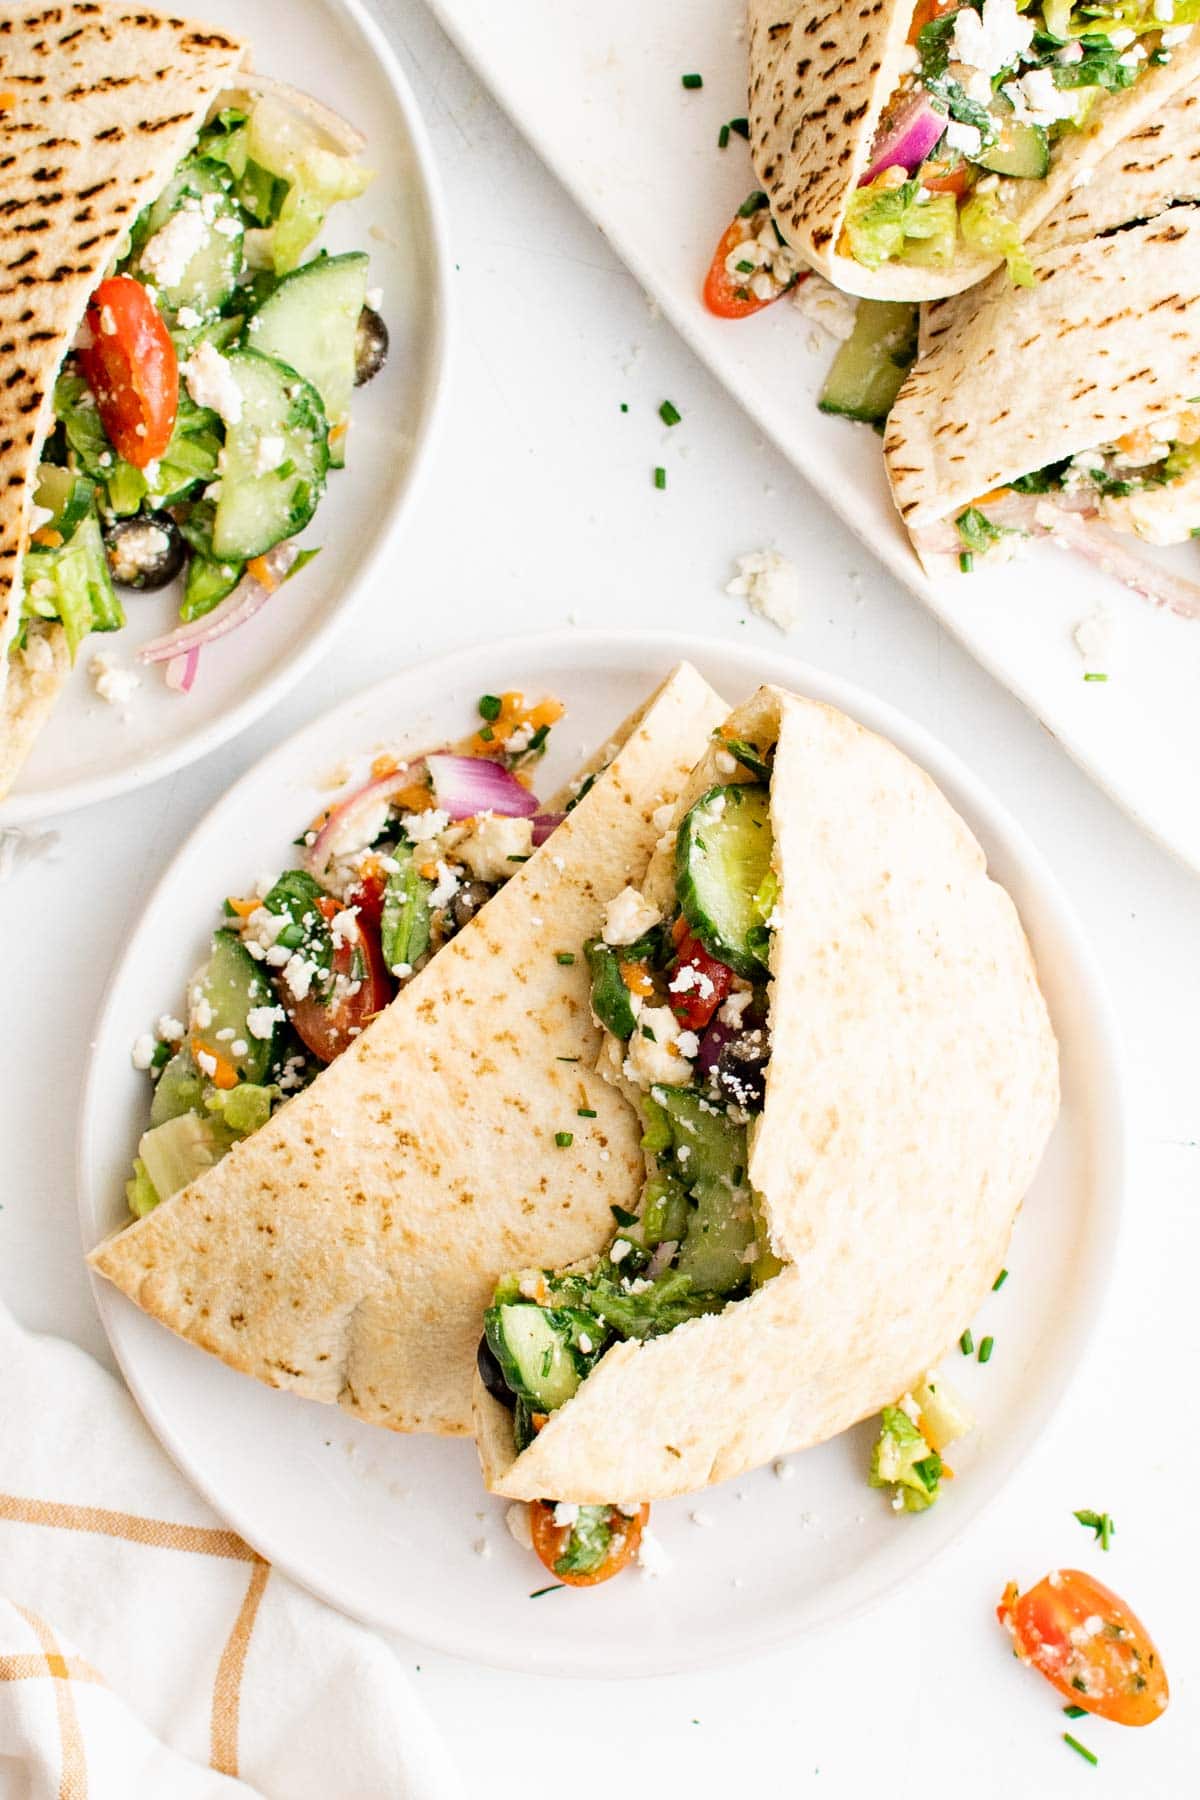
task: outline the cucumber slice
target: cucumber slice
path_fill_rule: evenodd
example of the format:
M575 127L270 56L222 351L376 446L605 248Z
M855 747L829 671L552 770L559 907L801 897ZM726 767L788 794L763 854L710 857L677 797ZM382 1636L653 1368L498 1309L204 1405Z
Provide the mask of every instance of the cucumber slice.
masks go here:
M176 1117L189 1112L203 1114L203 1078L188 1049L183 1047L173 1055L165 1066L155 1086L150 1118L152 1127L157 1127Z
M769 810L770 798L767 786L730 784L714 787L693 805L678 832L676 851L676 893L683 915L709 952L747 978L758 973L762 963L753 946L762 931L763 920L755 901L771 872L772 836Z
M572 1342L581 1333L593 1340L602 1337L602 1329L590 1315L563 1309L548 1310L529 1302L493 1306L484 1315L485 1337L513 1393L539 1412L552 1412L576 1392L584 1376Z
M217 313L234 294L244 262L244 229L239 208L230 191L230 172L221 163L191 159L183 164L149 212L147 236L140 248L134 273L156 289L160 309L171 315L186 306L205 317ZM170 226L170 220L185 210L196 213L204 228L202 238L174 280L163 281L152 252L149 267L144 262L156 236ZM200 225L195 226L196 237L201 237Z
M61 536L64 542L70 539L79 525L91 510L95 491L93 483L65 468L50 464L42 464L39 468L38 486L35 495L35 504L53 514L52 520L48 522Z
M619 960L612 948L599 939L592 939L584 947L592 979L591 1004L593 1013L598 1023L624 1042L632 1035L636 1024L631 995L621 976Z
M755 1226L750 1191L747 1187L731 1188L723 1181L706 1175L695 1187L692 1194L695 1204L675 1265L678 1273L690 1277L695 1290L725 1295L750 1282L751 1263L746 1254L755 1246Z
M310 521L323 493L329 460L327 419L317 390L290 368L253 350L232 351L227 360L242 395L242 415L237 424L228 426L220 493L213 524L213 551L217 560L247 560L298 534ZM281 440L284 454L281 464L270 472L259 474L260 446L267 440Z
M222 1056L232 1063L240 1081L261 1084L272 1065L278 1024L268 1038L257 1037L249 1030L248 1015L252 1008L276 1006L276 996L270 980L233 931L222 929L213 934L211 956L198 982L201 997L211 1010L211 1020L202 1033L206 1042L218 1048ZM219 1035L225 1029L233 1030L234 1038L222 1040ZM234 1051L234 1044L246 1046Z
M1048 174L1050 156L1049 143L1046 128L1005 119L995 143L972 158L975 163L988 170L1013 178L1042 179Z
M381 914L380 928L382 952L386 966L391 971L406 966L411 969L428 949L430 942L430 917L429 896L433 886L419 874L414 864L411 846L397 846L392 855L399 866L389 873Z
M354 379L357 329L365 298L370 258L361 252L316 259L285 277L248 324L248 340L257 350L294 368L320 392L332 434L331 459L334 466L342 466Z
M686 1233L690 1213L686 1193L681 1182L673 1175L661 1173L650 1178L644 1191L640 1216L641 1236L645 1245L651 1248L665 1241L680 1241Z
M689 1189L699 1180L719 1180L732 1187L738 1187L744 1181L747 1159L746 1130L729 1119L725 1111L715 1107L694 1090L655 1086L651 1096L665 1115L678 1165L680 1178Z
M917 353L917 307L911 303L860 299L852 334L839 348L817 403L821 411L881 426Z

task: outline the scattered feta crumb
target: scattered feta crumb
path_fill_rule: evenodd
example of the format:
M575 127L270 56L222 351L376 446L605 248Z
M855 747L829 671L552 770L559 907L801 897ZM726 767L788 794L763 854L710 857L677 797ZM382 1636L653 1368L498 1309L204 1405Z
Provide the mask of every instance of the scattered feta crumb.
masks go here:
M215 1076L217 1069L217 1062L215 1056L204 1050L199 1050L196 1054L196 1061L202 1072L210 1077Z
M841 291L823 277L813 272L793 289L793 303L804 315L839 341L846 341L853 332L857 307L856 300Z
M489 1541L484 1537L480 1537L473 1542L473 1552L482 1559L486 1560L492 1556L492 1550Z
M1074 640L1084 663L1085 672L1111 675L1120 662L1121 636L1119 616L1111 607L1103 607L1075 627Z
M776 1458L772 1464L772 1470L775 1476L783 1482L794 1477L795 1471L794 1464L783 1458Z
M578 1503L557 1502L554 1509L554 1520L556 1527L565 1528L574 1526L578 1520L580 1509Z
M141 269L152 276L161 287L176 287L182 279L192 259L208 240L208 224L199 206L192 202L185 204L169 218L162 228L151 236L143 247L140 259ZM108 330L102 318L102 330Z
M164 1042L170 1044L182 1041L186 1030L184 1023L172 1015L164 1013L157 1020L155 1029L158 1037Z
M745 598L753 611L786 633L794 627L798 617L800 589L798 569L776 550L762 550L737 557L738 575L725 586L725 593L736 598Z
M670 1572L673 1565L661 1542L650 1528L646 1526L642 1533L637 1554L637 1561L640 1569L647 1577L659 1577Z
M252 1036L260 1040L266 1040L272 1037L275 1024L283 1022L286 1017L285 1010L280 1006L263 1005L249 1009L246 1016L248 1029Z
M150 1033L143 1033L137 1037L132 1047L131 1057L134 1068L143 1071L150 1069L157 1046L155 1038Z
M228 426L241 422L243 407L242 393L228 360L208 340L197 345L184 365L182 373L190 397L196 406L212 408Z
M132 670L119 666L111 653L97 653L89 661L89 672L98 695L107 702L116 706L125 706L130 700L134 692L140 685L140 679Z
M477 819L456 851L476 879L488 883L502 882L512 876L520 865L514 860L532 855L532 820L528 818L513 818L499 815L487 814Z
M254 472L256 476L264 476L277 470L286 459L286 447L284 439L278 435L261 435L257 441L255 451Z

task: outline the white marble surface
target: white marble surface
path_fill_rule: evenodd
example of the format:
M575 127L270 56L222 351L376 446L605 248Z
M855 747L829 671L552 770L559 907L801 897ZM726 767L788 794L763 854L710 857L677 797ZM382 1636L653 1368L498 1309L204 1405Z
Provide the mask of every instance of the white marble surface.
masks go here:
M977 670L816 501L684 350L472 79L416 0L389 0L379 8L425 108L446 182L457 263L458 345L449 416L421 502L392 561L323 668L253 730L207 761L139 794L58 822L50 858L20 865L0 890L7 1033L0 1103L0 1293L22 1320L106 1353L79 1253L72 1163L74 1119L93 1017L110 963L163 863L228 782L287 732L388 668L497 633L578 623L679 626L716 636L774 635L722 593L735 554L773 542L803 568L804 614L790 642L796 654L877 690L940 733L1021 817L1065 883L1107 968L1127 1045L1134 1134L1127 1221L1116 1282L1093 1351L1051 1433L981 1523L917 1584L836 1631L754 1663L639 1684L536 1683L397 1646L458 1756L468 1794L514 1798L555 1785L577 1800L606 1800L619 1783L646 1792L903 1796L934 1791L978 1796L1108 1794L1167 1800L1195 1791L1200 1738L1194 1505L1200 1471L1190 1380L1199 1354L1200 972L1197 882L1139 836L1009 697ZM1008 1577L1029 1583L1055 1564L1087 1567L1116 1585L1155 1630L1176 1692L1172 1712L1147 1733L1083 1721L1074 1730L1102 1759L1092 1771L1060 1743L1064 1723L1052 1690L1011 1660L990 1609ZM1119 1530L1105 1558L1070 1515L1085 1506L1111 1511ZM656 416L666 396L685 416L669 433ZM666 493L654 491L650 471L660 461L670 472ZM772 1555L749 1531L746 1557Z

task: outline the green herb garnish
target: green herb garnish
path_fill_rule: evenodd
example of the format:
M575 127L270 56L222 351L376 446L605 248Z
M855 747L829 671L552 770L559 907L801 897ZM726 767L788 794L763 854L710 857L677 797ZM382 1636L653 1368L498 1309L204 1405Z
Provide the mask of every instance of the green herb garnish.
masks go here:
M576 959L574 953L567 951L561 951L556 954L556 962L561 965L568 966L573 965Z
M978 1353L978 1360L982 1365L990 1360L995 1340L989 1335L981 1341Z
M664 490L667 484L666 469L660 466L655 468L654 473L654 485L657 490Z
M998 1291L1004 1284L1008 1277L1009 1272L1006 1268L1002 1268L994 1282L992 1291Z
M686 90L693 91L703 88L703 77L698 73L688 73L681 76L681 85Z
M660 418L668 426L674 426L681 421L682 415L670 400L664 400L659 409ZM752 270L753 264L743 265Z
M478 709L480 716L490 723L495 721L499 716L502 709L502 702L499 696L484 694L478 702Z
M555 1133L555 1143L558 1148L569 1148L573 1143L573 1133L569 1132L561 1131Z
M1110 1547L1111 1538L1115 1533L1115 1525L1107 1512L1098 1513L1090 1509L1075 1510L1074 1516L1081 1525L1092 1531L1102 1550L1107 1552Z
M1063 1732L1063 1741L1068 1745L1079 1755L1092 1766L1098 1766L1098 1757L1084 1746L1068 1732Z
M974 1351L974 1341L972 1333L968 1327L962 1334L959 1341L960 1351L965 1356L970 1356Z

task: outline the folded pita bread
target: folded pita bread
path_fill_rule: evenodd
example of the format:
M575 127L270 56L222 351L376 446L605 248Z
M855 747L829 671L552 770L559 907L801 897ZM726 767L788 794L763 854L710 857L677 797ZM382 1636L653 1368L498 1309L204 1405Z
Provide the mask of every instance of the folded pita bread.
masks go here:
M895 747L830 707L765 688L731 718L731 735L777 747L771 787L775 871L782 885L771 949L771 1050L764 1111L751 1127L749 1174L783 1270L749 1296L646 1341L612 1347L521 1455L514 1456L512 1417L476 1380L476 1431L487 1487L509 1497L598 1503L650 1499L690 1492L824 1440L891 1403L931 1367L962 1330L1002 1267L1012 1225L1057 1114L1057 1050L1025 937L1010 897L988 877L982 848L930 779ZM673 905L673 842L667 841L649 870L645 894L665 911ZM722 775L710 750L679 800L678 817Z
M1039 282L1031 289L1013 290L999 273L970 293L929 304L923 311L920 355L892 407L885 430L884 454L895 502L927 567L939 574L958 558L943 528L974 501L1033 471L1176 418L1200 392L1200 207L1179 205L1146 222L1103 237L1050 249L1035 259Z
M1034 259L1047 250L1072 242L1085 241L1129 222L1153 218L1180 200L1200 199L1200 87L1192 87L1177 94L1111 150L1089 179L1066 195L1031 236L1026 245Z
M848 204L868 166L877 128L905 67L912 6L897 0L864 0L858 5L831 5L828 0L748 0L750 39L750 124L754 165L780 231L805 260L846 292L875 298L922 300L953 294L973 285L999 266L1001 258L968 251L962 244L951 266L941 269L921 268L894 261L873 272L838 249ZM1111 150L1158 116L1175 94L1194 85L1200 75L1200 32L1173 51L1170 63L1147 70L1132 87L1098 100L1087 128L1065 135L1053 148L1049 173L1043 180L1000 178L998 203L1027 238L1063 199L1073 194Z
M334 1063L208 1173L94 1251L90 1264L173 1330L245 1373L394 1429L465 1434L471 1427L470 1393L482 1312L497 1277L512 1260L571 1259L593 1252L607 1238L613 1204L640 1192L642 1164L636 1116L592 1068L600 1037L590 1018L586 961L562 964L555 957L597 930L604 905L646 861L658 833L654 812L673 800L725 707L692 668L683 664L618 736L616 757L554 834ZM564 1128L574 1131L569 1149L554 1143ZM580 1106L597 1115L580 1129Z
M0 9L0 168L0 383L5 399L0 447L0 750L0 796L6 791L67 674L68 660L60 628L44 634L54 666L11 667L8 651L21 623L21 574L42 447L54 424L53 392L56 373L84 315L87 302L140 211L160 194L202 124L211 102L230 82L248 52L243 42L221 31L140 5L135 12L88 0L35 9Z

